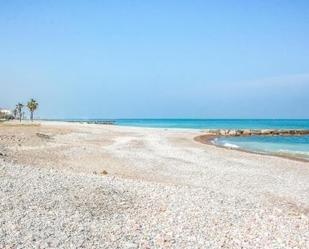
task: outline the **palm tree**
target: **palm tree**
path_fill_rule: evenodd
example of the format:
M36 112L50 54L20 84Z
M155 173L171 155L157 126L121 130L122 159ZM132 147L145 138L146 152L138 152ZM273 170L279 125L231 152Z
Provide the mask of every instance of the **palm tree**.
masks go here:
M22 110L24 106L22 103L18 103L16 106L16 110L15 108L17 115L18 113L18 116L21 123L22 115Z
M37 104L36 100L32 99L27 103L27 106L29 110L31 115L30 116L31 121L33 121L33 115L34 111L38 108L38 102Z
M18 111L16 107L13 111L14 120L15 118L16 120L17 116Z

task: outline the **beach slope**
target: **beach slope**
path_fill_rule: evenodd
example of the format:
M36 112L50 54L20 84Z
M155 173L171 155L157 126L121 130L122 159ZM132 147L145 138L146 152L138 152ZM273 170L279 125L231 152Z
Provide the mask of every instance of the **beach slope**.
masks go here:
M42 122L33 124L0 123L0 247L29 247L33 246L61 248L79 247L90 248L278 248L309 248L309 163L271 156L255 154L221 148L197 142L194 138L204 133L194 130L160 129L125 127L57 122Z

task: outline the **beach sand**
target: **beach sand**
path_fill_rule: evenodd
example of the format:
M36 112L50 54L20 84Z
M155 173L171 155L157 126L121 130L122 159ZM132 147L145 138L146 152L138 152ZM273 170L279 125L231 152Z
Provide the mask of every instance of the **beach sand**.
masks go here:
M201 143L194 139L204 133L198 130L164 129L144 128L42 121L34 124L0 123L0 248L26 248L30 247L55 248L242 248L309 248L309 163L272 156L262 155L227 149Z

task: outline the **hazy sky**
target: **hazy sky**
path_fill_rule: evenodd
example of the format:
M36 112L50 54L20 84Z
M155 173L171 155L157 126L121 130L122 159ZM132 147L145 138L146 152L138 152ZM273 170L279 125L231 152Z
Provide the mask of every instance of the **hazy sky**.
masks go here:
M309 1L285 0L233 1L102 1L28 1L0 0L0 107L13 108L18 101L25 101L32 97L36 98L40 104L38 115L43 118L137 118L141 117L156 118L176 117L199 118L309 118Z

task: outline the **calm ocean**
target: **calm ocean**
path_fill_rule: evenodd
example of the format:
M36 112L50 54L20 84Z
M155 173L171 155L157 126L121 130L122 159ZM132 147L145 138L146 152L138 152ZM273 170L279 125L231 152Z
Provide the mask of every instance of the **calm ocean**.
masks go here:
M308 134L303 136L261 136L239 137L224 137L216 138L212 143L219 145L232 148L238 148L249 151L262 153L269 154L275 154L295 157L309 160L309 138Z
M169 128L179 128L202 129L262 129L309 129L309 119L293 119L295 120L287 119L116 119L115 121L117 125L129 126L146 127Z

